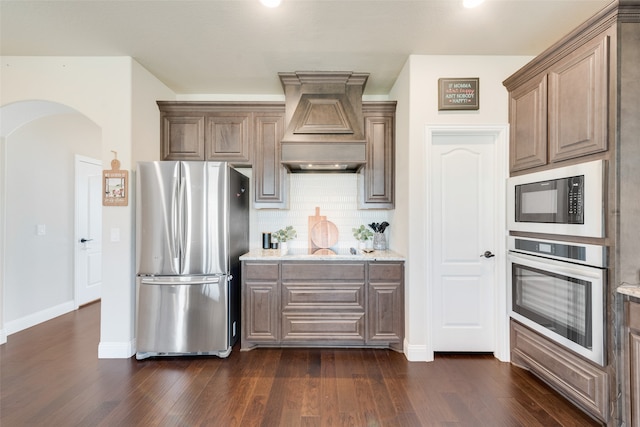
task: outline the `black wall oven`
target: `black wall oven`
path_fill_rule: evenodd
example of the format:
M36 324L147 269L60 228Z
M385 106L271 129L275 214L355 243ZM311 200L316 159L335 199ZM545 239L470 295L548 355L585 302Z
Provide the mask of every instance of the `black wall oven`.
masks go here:
M605 340L604 329L606 266L606 249L601 246L510 236L508 261L510 298L510 314L512 318L565 347L602 366L605 366Z
M510 230L562 235L604 238L603 201L605 163L602 159L590 162L542 171L510 178L508 182L508 221Z

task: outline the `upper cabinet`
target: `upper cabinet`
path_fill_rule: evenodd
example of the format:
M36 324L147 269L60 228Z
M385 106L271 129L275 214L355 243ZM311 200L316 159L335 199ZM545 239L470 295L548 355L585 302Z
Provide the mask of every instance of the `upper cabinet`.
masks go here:
M286 113L285 104L280 102L198 102L158 101L161 117L161 160L225 161L235 166L253 167L254 208L288 209L289 175L282 161L283 138L286 132ZM395 145L395 101L362 102L364 142L362 150L367 159L359 171L358 184L358 208L363 209L394 209ZM348 143L333 144L323 143L319 151L340 150L348 154ZM302 150L300 156L304 158L306 151Z
M547 78L546 73L510 91L509 105L510 125L510 148L509 152L510 170L515 171L545 165L547 161Z
M158 101L161 115L161 160L201 160L224 161L240 166L250 166L252 161L252 153L250 141L252 129L252 111L237 103L184 102L164 101Z
M394 191L395 169L395 120L396 100L386 102L363 102L364 130L366 142L366 165L361 168L358 178L358 202L360 209L393 209L395 205Z
M286 171L280 163L280 142L284 133L284 104L276 102L196 102L158 101L161 117L161 160L225 161L235 166L253 167L254 207L259 208L287 208L287 178Z
M268 111L256 112L254 119L254 149L255 153L253 169L254 183L254 206L260 208L275 208L284 209L288 208L288 176L286 170L280 161L281 155L281 147L280 142L284 133L285 111L283 105L272 108Z
M210 113L205 116L205 135L204 144L205 160L220 161L227 161L234 164L251 165L250 137L252 116L251 112L238 112L236 113Z
M204 116L195 112L184 112L184 115L175 115L163 113L161 105L161 160L204 160L205 156L204 150L205 146L204 141Z
M534 168L607 150L607 125L609 109L608 83L609 75L609 53L610 35L605 32L585 42L571 50L554 56L550 52L546 62L542 61L537 67L525 68L503 82L509 91L510 147L510 172Z
M551 67L548 77L548 114L549 160L555 162L603 151L607 149L608 89L608 56L609 36L605 35L589 42Z

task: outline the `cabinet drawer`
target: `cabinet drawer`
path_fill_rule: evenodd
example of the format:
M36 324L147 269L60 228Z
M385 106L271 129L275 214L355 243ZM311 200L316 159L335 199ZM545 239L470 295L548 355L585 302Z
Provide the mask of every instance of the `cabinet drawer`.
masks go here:
M279 272L279 263L262 263L258 262L256 263L245 263L244 266L243 275L244 275L243 279L250 280L278 280Z
M640 331L640 304L631 302L627 302L629 320L628 322L630 328L636 330Z
M296 342L308 341L321 342L324 344L350 342L364 344L364 313L307 313L303 314L293 313L283 313L282 322L282 342Z
M511 325L511 358L513 363L528 368L559 391L563 395L593 416L606 422L609 412L609 381L607 373L567 351L563 348L512 320Z
M398 281L402 280L403 276L404 267L403 263L370 263L369 266L369 277L370 281Z
M302 309L349 309L364 310L364 284L344 283L329 284L301 283L292 283L290 282L282 285L282 304L283 310Z
M282 263L282 280L312 280L316 281L333 280L365 280L365 263L356 263L340 264L332 262L324 263L313 262L309 263Z

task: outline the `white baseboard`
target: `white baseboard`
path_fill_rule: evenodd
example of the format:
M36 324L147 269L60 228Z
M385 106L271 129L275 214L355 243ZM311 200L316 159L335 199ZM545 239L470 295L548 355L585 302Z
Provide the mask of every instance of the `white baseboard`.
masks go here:
M6 322L5 327L6 334L7 336L47 321L64 314L74 311L75 307L75 302L71 300L53 307L48 308L12 321Z
M5 329L0 329L0 345L5 344L7 341L7 336L5 332Z
M415 361L428 362L433 361L433 353L428 353L426 345L410 345L405 339L404 346L404 353L409 361Z
M124 359L132 357L135 353L135 340L132 340L128 342L100 342L98 349L98 359Z

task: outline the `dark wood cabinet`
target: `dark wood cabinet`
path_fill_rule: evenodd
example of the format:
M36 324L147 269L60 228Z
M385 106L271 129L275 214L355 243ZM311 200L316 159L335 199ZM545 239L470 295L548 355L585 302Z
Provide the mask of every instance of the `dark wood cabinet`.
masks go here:
M638 253L640 249L640 205L638 201L640 151L638 142L640 109L640 66L640 38L639 1L620 0L613 2L539 55L503 82L510 94L511 152L511 175L555 168L564 163L575 164L583 161L604 160L606 164L604 182L605 238L593 239L593 243L607 246L608 262L605 308L606 366L588 364L572 353L550 346L537 348L534 344L547 342L540 335L528 330L516 336L520 341L512 351L512 361L517 360L556 389L561 390L566 397L608 425L639 425L637 419L631 420L631 412L638 413L638 330L621 332L620 307L616 298L611 298L620 284L638 282ZM522 164L520 160L535 152L539 144L532 130L543 122L533 120L533 112L547 108L547 158L545 163ZM540 85L543 78L547 79L547 104L530 98L522 116L513 106L529 91L545 91ZM519 140L522 119L525 123L524 140ZM621 355L621 341L629 351ZM577 240L576 236L561 236L566 240ZM514 158L513 151L524 149ZM620 368L631 365L630 370Z
M250 144L252 109L237 103L158 101L161 117L161 160L197 160L226 161L238 166L250 166L252 161Z
M280 163L280 142L284 133L284 103L272 102L198 102L158 101L161 117L161 160L224 161L236 166L245 167L253 167L254 195L254 208L288 208L288 176L285 169Z
M515 172L535 168L600 152L606 151L608 144L609 95L608 89L610 60L609 56L610 35L606 32L582 43L571 51L545 52L550 57L544 59L539 67L526 67L503 82L509 91L510 144L509 149L510 171Z
M255 113L254 120L254 147L255 153L253 166L254 170L254 183L255 187L254 196L255 208L288 208L288 175L286 170L280 162L280 142L284 133L284 120L285 114L284 105L272 107L271 111L266 111Z
M517 171L545 165L547 161L547 74L535 78L510 92L509 97L510 137L509 162L511 171Z
M205 140L204 159L210 161L226 161L236 165L251 165L251 150L250 141L252 112L238 112L236 113L208 113L205 117Z
M346 261L283 261L268 263L257 261L243 261L243 272L242 349L246 350L259 346L366 346L389 347L402 352L404 333L404 262L382 262ZM280 298L276 303L272 298Z
M628 349L627 354L628 375L629 397L628 401L630 405L629 411L630 419L629 425L633 427L640 427L640 303L629 301L625 301L626 321L626 326L628 331L626 347Z
M404 267L402 263L392 262L369 263L368 304L368 325L367 344L382 343L387 344L396 349L402 350L404 325L404 285Z
M597 419L607 421L609 417L610 400L609 389L609 377L606 372L546 338L515 321L511 320L511 362L533 372L555 388L560 393Z
M282 344L312 345L321 343L325 345L363 345L365 341L365 288L366 264L361 262L282 262Z
M607 150L608 91L609 35L604 35L589 42L552 66L549 72L548 114L549 161L557 162Z
M361 170L358 177L358 208L363 209L393 209L395 205L395 119L396 101L386 102L363 102L364 130L366 141L366 155L367 163Z
M205 121L203 115L189 114L183 115L161 115L161 160L204 160L205 155L204 148L204 125Z
M243 263L242 270L242 330L241 337L242 347L246 346L248 342L263 343L279 343L279 320L280 304L279 263L255 262L253 263Z
M224 102L158 101L161 117L161 160L225 161L235 166L253 167L254 207L259 209L264 208L287 209L289 196L289 176L285 167L281 163L281 143L285 130L285 104L277 102ZM361 170L358 177L358 208L363 209L393 209L395 205L395 101L363 102L363 109L367 164Z

